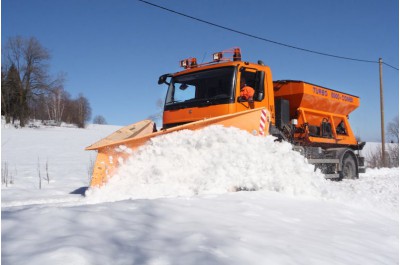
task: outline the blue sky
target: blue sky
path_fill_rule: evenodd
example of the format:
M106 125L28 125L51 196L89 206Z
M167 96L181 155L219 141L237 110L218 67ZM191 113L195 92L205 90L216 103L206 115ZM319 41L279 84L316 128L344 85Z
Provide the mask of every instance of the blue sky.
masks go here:
M244 36L179 16L134 0L105 1L101 0L31 0L2 0L2 45L11 36L35 37L51 52L50 70L55 75L61 71L67 74L65 88L73 96L83 93L90 101L93 115L103 115L109 124L125 125L139 121L159 111L156 102L165 98L166 87L157 85L158 78L161 74L179 71L179 60L189 57L197 57L198 61L210 61L213 52L240 46L244 60L256 62L259 58L272 68L273 80L284 79L302 80L359 96L361 100L361 106L349 116L353 131L364 140L380 141L379 71L378 64L349 61L326 57L283 47ZM205 20L264 38L311 50L343 56L376 61L381 57L387 63L398 68L399 50L399 8L397 0L325 0L271 0L267 1L219 0L185 1L181 0L148 0L153 3ZM383 70L384 83L385 123L391 121L399 112L399 72L384 65Z

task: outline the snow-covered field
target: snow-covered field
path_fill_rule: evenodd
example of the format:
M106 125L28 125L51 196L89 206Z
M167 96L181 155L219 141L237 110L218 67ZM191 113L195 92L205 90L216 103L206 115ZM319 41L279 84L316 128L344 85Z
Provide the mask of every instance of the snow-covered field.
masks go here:
M64 128L35 128L18 129L2 126L2 175L8 169L7 177L13 184L2 185L2 264L144 264L148 265L205 264L399 264L399 223L398 198L399 169L368 170L358 181L328 182L285 143L274 143L272 139L255 137L236 129L213 127L200 131L184 131L157 138L140 148L105 188L89 190L82 196L89 181L89 169L95 158L95 152L84 151L85 147L116 130L115 126L90 125L88 129ZM239 187L254 191L231 192Z

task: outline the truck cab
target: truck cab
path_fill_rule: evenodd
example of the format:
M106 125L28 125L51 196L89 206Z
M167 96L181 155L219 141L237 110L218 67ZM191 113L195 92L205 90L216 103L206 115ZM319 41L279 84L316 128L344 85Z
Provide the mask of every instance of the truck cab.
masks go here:
M160 76L159 84L165 83L169 86L165 101L163 120L163 128L169 128L199 120L235 113L256 108L266 107L272 115L274 112L274 101L272 77L270 68L261 62L257 64L241 61L241 55L239 47L230 50L213 54L213 61L209 63L198 65L195 58L189 58L181 61L181 65L185 70L172 74ZM252 87L255 92L253 98L249 100L245 100L240 97L241 84L241 80L245 80L247 86Z

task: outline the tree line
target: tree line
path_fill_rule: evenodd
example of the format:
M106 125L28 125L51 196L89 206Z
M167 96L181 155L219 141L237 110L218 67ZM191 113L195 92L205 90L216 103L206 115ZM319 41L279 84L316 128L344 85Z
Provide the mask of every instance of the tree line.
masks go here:
M1 115L5 117L6 123L15 123L18 121L21 127L26 126L29 120L33 119L45 121L51 120L54 125L59 125L63 122L74 124L81 128L85 127L87 121L91 120L91 109L89 101L83 94L79 94L77 98L72 98L68 92L64 90L64 76L62 75L55 77L50 76L49 71L49 65L50 55L47 49L43 47L35 37L25 38L19 36L8 39L2 50L1 89Z

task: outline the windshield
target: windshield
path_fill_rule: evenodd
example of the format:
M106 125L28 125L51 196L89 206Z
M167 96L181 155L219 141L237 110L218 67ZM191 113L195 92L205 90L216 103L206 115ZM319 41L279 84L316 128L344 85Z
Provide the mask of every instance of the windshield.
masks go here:
M233 99L233 90L235 67L224 67L226 68L213 69L184 75L175 77L172 78L169 86L165 106L177 104L182 105L182 103L206 102L210 103L221 104L227 100Z

